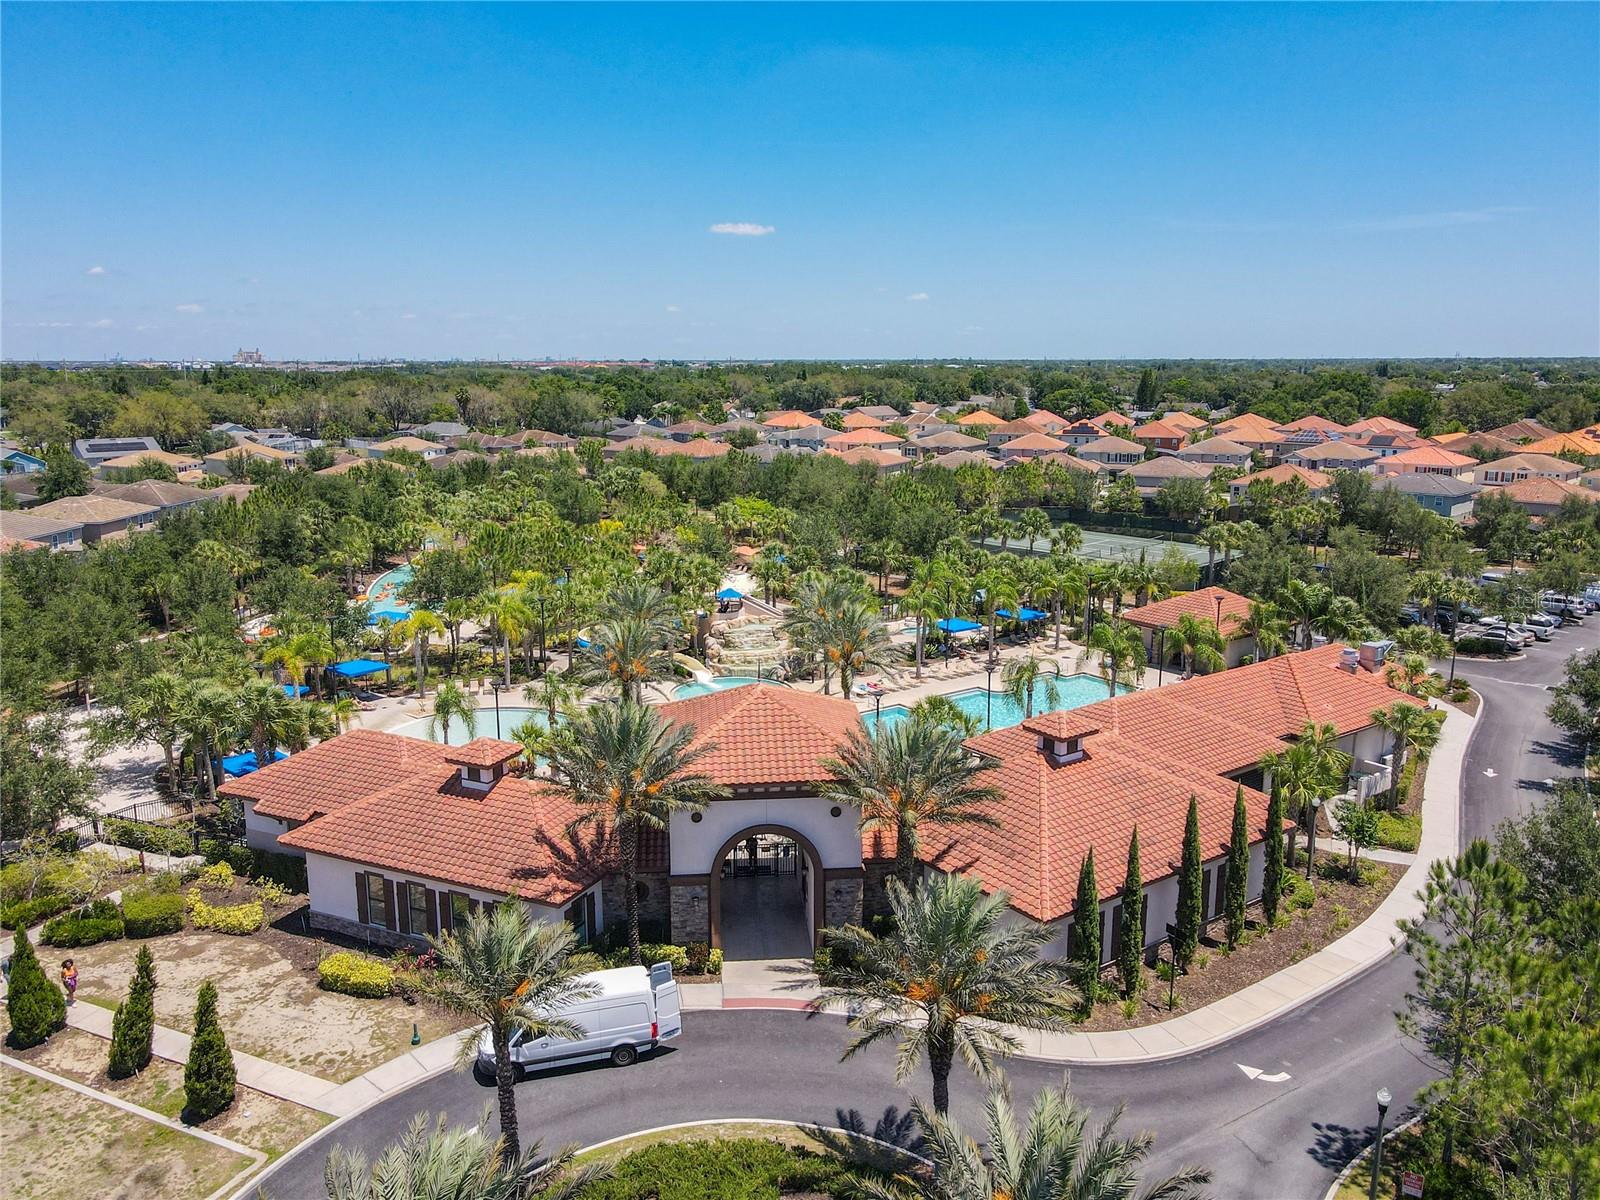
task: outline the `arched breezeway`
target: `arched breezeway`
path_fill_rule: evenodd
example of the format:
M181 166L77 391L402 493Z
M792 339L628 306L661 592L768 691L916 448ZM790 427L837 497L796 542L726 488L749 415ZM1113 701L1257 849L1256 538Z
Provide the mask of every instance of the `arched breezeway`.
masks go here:
M763 824L745 828L727 839L714 857L708 892L711 944L722 949L727 959L737 960L809 958L823 921L822 875L817 849L803 834L787 826Z

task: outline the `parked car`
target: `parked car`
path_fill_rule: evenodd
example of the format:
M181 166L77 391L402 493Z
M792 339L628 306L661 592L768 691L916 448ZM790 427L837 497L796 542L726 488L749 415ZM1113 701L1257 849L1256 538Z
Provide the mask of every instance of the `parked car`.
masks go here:
M1513 622L1508 626L1511 631L1529 640L1535 640L1547 641L1551 639L1551 633L1549 629L1532 626L1524 622ZM1485 628L1497 628L1506 627L1502 618L1494 617L1483 622Z
M1587 606L1580 604L1574 604L1564 597L1552 596L1541 600L1541 608L1546 613L1572 623L1581 624L1587 613Z
M615 1066L629 1066L642 1054L678 1036L683 1031L679 991L669 963L662 962L649 968L632 966L589 972L579 978L597 987L594 996L574 1002L553 1014L572 1022L583 1032L579 1038L513 1036L510 1050L520 1077L536 1070L607 1059ZM486 1029L478 1045L477 1068L483 1075L493 1075L496 1065L494 1049Z
M1471 635L1485 642L1493 644L1506 652L1517 652L1522 650L1530 640L1508 629L1493 627L1487 627Z
M1558 616L1542 612L1528 614L1520 623L1532 629L1538 637L1540 630L1552 633L1561 627L1561 622ZM1548 640L1546 637L1540 640Z

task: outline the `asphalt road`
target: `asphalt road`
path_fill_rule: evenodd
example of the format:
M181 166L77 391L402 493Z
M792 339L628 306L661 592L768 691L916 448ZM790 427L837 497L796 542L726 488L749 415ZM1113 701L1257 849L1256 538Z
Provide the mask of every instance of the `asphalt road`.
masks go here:
M1125 1104L1124 1130L1149 1129L1156 1135L1151 1172L1197 1162L1215 1171L1215 1195L1233 1200L1318 1200L1335 1174L1373 1136L1375 1090L1386 1085L1394 1095L1393 1115L1403 1114L1432 1071L1396 1031L1393 1015L1412 979L1410 961L1397 954L1287 1017L1208 1051L1160 1064L1070 1069L1072 1092L1102 1116ZM537 1076L518 1087L523 1136L549 1146L596 1141L674 1122L733 1117L770 1117L854 1128L892 1141L907 1135L909 1098L928 1094L925 1071L899 1087L893 1079L891 1050L881 1047L840 1064L847 1035L841 1019L783 1012L719 1011L686 1014L685 1034L667 1050L630 1068L588 1067ZM1587 645L1586 629L1572 627L1510 662L1457 662L1486 701L1463 771L1463 838L1489 836L1499 822L1536 804L1551 779L1574 769L1575 752L1544 716L1548 684L1558 681L1565 658ZM278 1164L261 1182L272 1200L321 1200L323 1159L334 1143L373 1152L397 1136L416 1112L445 1113L455 1122L478 1120L493 1101L494 1091L464 1074L449 1074L418 1085L365 1112ZM1013 1059L1006 1071L1019 1101L1065 1075L1060 1066ZM981 1088L958 1068L952 1087L955 1114L976 1134ZM1290 1078L1272 1083L1247 1077L1241 1065Z

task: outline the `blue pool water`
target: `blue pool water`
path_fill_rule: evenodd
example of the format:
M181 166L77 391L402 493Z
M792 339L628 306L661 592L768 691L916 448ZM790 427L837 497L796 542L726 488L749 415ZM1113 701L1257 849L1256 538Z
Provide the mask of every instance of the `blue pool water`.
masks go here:
M679 685L672 692L674 700L701 696L717 691L727 690L760 682L772 686L788 686L776 680L738 675L719 676L708 682L693 681Z
M368 596L373 612L394 611L410 613L411 605L399 597L400 589L410 582L414 575L413 567L409 564L403 564L379 576L368 589Z
M1058 696L1056 704L1049 703L1047 680L1041 679L1035 683L1033 712L1037 715L1045 712L1071 709L1108 698L1107 684L1096 675L1076 674L1053 679ZM991 705L985 688L974 688L947 694L949 698L964 712L981 723L990 718L990 728L1002 728L1017 724L1024 720L1024 711L1002 692L993 692ZM887 727L905 720L910 710L904 705L884 706L877 717L871 710L864 714L863 721L870 732L880 720ZM1120 695L1132 690L1124 686L1119 688Z

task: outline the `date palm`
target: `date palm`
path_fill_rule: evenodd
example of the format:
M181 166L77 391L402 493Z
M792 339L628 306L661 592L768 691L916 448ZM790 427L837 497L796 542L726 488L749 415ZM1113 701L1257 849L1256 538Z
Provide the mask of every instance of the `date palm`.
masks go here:
M909 888L915 884L920 827L999 824L985 809L999 802L1002 794L986 782L987 763L964 745L961 734L949 725L911 718L890 726L880 726L869 735L864 729L854 732L835 757L821 762L831 781L821 789L825 800L859 808L862 831L893 831L895 842L894 874Z
M1007 1026L1057 1031L1070 1027L1078 995L1057 966L1039 957L1055 933L1047 924L1007 920L1008 897L1003 891L985 896L976 880L939 874L910 892L897 877L886 882L894 929L881 937L855 926L826 931L826 944L835 951L834 966L817 1004L842 1004L855 1035L843 1054L843 1060L882 1040L897 1043L896 1080L903 1083L926 1057L931 1075L933 1111L948 1112L950 1071L958 1058L983 1082L997 1079L1000 1059L1022 1048Z
M1440 711L1396 701L1390 708L1373 710L1370 715L1373 724L1390 734L1392 741L1391 781L1387 801L1389 808L1395 807L1397 790L1407 758L1414 754L1419 762L1426 762L1438 744L1445 715Z
M598 684L613 687L621 700L639 704L645 685L667 677L671 669L671 653L663 637L661 623L641 616L622 616L602 620L589 629L586 647L581 648L571 670L574 681L585 685Z
M509 1161L521 1156L514 1088L518 1072L509 1052L512 1036L574 1038L582 1032L571 1020L548 1015L573 1002L596 995L596 986L582 978L572 959L577 946L575 931L565 922L535 921L518 898L491 907L481 907L449 933L428 938L439 960L436 971L420 972L414 986L423 1000L475 1022L460 1036L458 1066L474 1064L481 1035L486 1028L496 1057L495 1078L504 1157Z
M991 565L979 573L973 581L973 588L987 625L987 645L989 658L993 660L995 653L996 625L999 610L1004 609L1016 614L1020 604L1019 591L1015 579L1010 571L998 565Z
M1117 618L1112 618L1097 623L1086 638L1086 646L1099 654L1099 672L1107 683L1109 696L1116 697L1120 678L1137 667L1144 661L1146 652L1142 636L1136 626Z
M712 745L690 746L696 731L692 724L669 725L655 709L625 698L618 705L595 705L572 715L568 736L553 740L550 749L551 784L569 795L582 812L575 825L598 824L615 834L623 877L630 953L633 964L642 965L639 929L638 860L641 837L667 828L672 813L702 810L710 800L726 795L726 790L692 768Z
M1179 616L1167 635L1167 640L1176 644L1183 655L1185 678L1190 678L1199 670L1209 672L1221 669L1225 666L1225 644L1213 620L1185 613Z
M986 1146L982 1148L953 1122L915 1102L913 1110L923 1141L921 1155L931 1161L931 1181L898 1176L886 1184L871 1180L863 1186L866 1196L879 1200L1128 1200L1140 1182L1142 1164L1153 1146L1153 1135L1145 1131L1123 1139L1115 1131L1124 1111L1120 1104L1103 1126L1090 1128L1090 1111L1073 1098L1065 1085L1040 1091L1020 1129L1007 1087L1000 1083L988 1090L984 1108ZM1186 1167L1139 1192L1147 1200L1204 1200L1211 1173L1206 1169Z
M1060 692L1056 681L1059 677L1059 672L1047 672L1041 660L1031 654L1026 657L1008 662L1002 672L1002 689L1004 694L1023 710L1025 719L1032 717L1036 689L1041 682L1044 686L1044 695L1049 711L1054 711L1060 704Z

